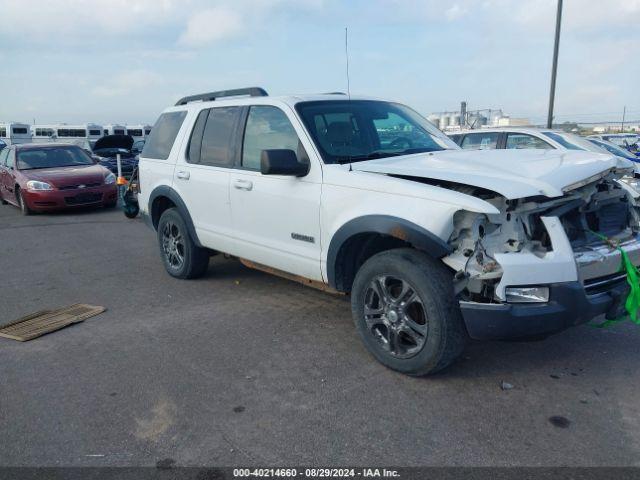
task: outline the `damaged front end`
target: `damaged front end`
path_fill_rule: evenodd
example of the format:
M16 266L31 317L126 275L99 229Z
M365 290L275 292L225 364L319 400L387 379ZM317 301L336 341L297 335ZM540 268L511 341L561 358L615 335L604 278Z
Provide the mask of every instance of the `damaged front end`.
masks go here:
M635 265L640 264L640 215L637 202L638 192L621 181L622 172L611 170L565 188L565 195L557 198L537 197L509 200L495 193L465 187L467 193L481 198L497 208L499 214L482 214L459 210L453 218L453 232L449 240L453 252L442 260L455 271L454 285L470 335L476 338L503 338L545 335L592 319L602 314L611 317L619 314L627 286L621 267L621 253L612 245L618 245L625 250ZM603 234L610 242L602 240Z

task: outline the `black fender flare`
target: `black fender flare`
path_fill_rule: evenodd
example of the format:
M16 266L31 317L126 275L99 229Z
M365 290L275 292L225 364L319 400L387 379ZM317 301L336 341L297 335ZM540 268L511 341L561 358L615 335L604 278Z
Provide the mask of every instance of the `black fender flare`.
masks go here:
M185 203L177 192L173 188L163 185L155 188L150 194L148 204L148 210L154 230L157 230L158 226L158 219L154 219L153 213L153 204L158 197L165 197L171 200L175 204L187 227L188 232L196 245L201 248L202 246L196 233L194 224L192 220L191 216Z
M383 215L368 215L352 219L339 228L333 236L330 242L327 255L327 276L330 287L336 288L336 261L341 248L353 236L364 233L376 233L393 237L409 243L415 248L437 259L441 258L452 252L451 247L436 235L416 224L398 217Z

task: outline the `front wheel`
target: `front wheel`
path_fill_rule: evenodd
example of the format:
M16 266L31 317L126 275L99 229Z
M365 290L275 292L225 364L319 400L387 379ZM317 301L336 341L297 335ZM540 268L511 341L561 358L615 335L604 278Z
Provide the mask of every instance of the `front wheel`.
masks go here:
M207 250L196 245L190 235L183 219L179 212L174 207L164 211L160 218L157 232L160 251L167 272L174 277L184 279L196 278L204 274L208 266L209 260L209 254Z
M378 361L390 368L406 374L418 376L434 373L450 365L462 352L467 338L460 311L453 290L452 275L440 262L418 251L410 249L396 249L377 254L367 260L357 273L351 293L352 309L355 324L366 347Z
M24 193L20 189L16 189L16 197L18 201L21 212L24 216L27 216L32 214L32 210L29 208L27 203L24 197Z

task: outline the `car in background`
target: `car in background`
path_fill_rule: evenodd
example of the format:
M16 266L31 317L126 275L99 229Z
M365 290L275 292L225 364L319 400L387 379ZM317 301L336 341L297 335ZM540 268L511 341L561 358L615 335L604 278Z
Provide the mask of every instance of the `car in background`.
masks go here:
M120 155L122 176L129 179L137 166L138 162L137 156L132 150L134 143L134 139L129 135L107 135L97 140L93 148L93 158L101 165L105 167L116 175L118 174L117 161L117 156Z
M640 176L640 164L632 154L626 155L624 151L612 152L595 144L587 138L563 131L537 128L532 127L520 128L504 128L486 129L465 131L450 136L462 149L528 149L585 151L602 154L612 153L617 156L634 163L633 165L636 177ZM627 177L628 183L633 179Z
M615 155L637 163L640 163L640 157L637 155L635 155L628 150L613 143L605 140L601 140L597 138L587 137L587 140L599 147Z
M50 144L23 144L13 145L0 151L0 201L4 204L12 204L20 208L24 215L39 212L89 206L115 207L117 202L116 176L105 168L96 164L91 157L81 148L76 145L53 143Z
M591 151L597 153L606 153L584 138L562 131L529 127L518 128L514 127L503 127L464 131L450 136L462 149L555 149Z
M597 135L591 135L586 138L600 140L610 142L631 152L636 155L640 156L640 137L636 134L601 134Z

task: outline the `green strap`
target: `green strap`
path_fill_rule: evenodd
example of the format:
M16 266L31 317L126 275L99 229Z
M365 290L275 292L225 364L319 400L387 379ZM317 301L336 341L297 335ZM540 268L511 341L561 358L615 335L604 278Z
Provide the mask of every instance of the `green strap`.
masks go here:
M640 320L638 317L638 311L640 308L640 274L638 270L633 264L624 250L614 242L605 236L596 232L591 231L589 232L606 242L611 246L620 251L622 259L620 270L626 272L626 276L627 282L630 286L630 290L625 302L625 309L628 314L628 318L635 324L640 325ZM598 328L605 328L627 319L627 315L619 318L605 321L599 324L589 324Z

